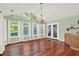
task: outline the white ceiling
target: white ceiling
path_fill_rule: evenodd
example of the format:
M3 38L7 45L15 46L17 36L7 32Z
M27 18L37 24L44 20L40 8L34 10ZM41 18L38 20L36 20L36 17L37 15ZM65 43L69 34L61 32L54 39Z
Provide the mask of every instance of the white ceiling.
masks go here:
M43 3L43 17L49 21L50 22L56 20L58 20L62 18L72 16L79 15L79 4L77 3ZM31 12L37 16L40 17L40 10L41 12L40 7L40 3L0 3L0 10L3 12L1 13L5 15L9 14L18 13L23 12L21 13ZM10 10L14 10L14 12L10 12Z

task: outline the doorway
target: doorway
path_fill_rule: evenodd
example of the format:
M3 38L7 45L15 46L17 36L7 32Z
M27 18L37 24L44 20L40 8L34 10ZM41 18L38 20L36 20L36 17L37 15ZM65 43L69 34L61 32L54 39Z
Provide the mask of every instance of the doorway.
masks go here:
M58 23L54 23L52 24L48 24L47 27L47 36L48 38L59 39L59 24Z

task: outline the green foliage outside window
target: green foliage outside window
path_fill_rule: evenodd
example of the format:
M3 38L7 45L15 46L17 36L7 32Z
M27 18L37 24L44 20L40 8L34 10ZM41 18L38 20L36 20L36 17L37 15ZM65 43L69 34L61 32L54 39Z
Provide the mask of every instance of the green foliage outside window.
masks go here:
M11 22L10 25L10 30L11 36L17 36L18 34L18 22Z

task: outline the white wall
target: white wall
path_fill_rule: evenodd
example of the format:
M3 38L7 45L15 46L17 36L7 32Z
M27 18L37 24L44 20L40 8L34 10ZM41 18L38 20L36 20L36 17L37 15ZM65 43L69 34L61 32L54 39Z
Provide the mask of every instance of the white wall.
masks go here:
M2 14L0 14L0 54L3 53L4 49L5 51L5 41L4 38L5 40L4 33L4 19Z

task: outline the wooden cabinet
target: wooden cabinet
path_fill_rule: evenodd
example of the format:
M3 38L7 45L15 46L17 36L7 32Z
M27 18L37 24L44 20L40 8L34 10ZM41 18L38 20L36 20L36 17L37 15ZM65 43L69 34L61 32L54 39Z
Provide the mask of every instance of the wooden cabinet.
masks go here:
M76 50L78 50L79 52L79 35L77 35L69 33L65 33L65 43L70 45L70 48Z

